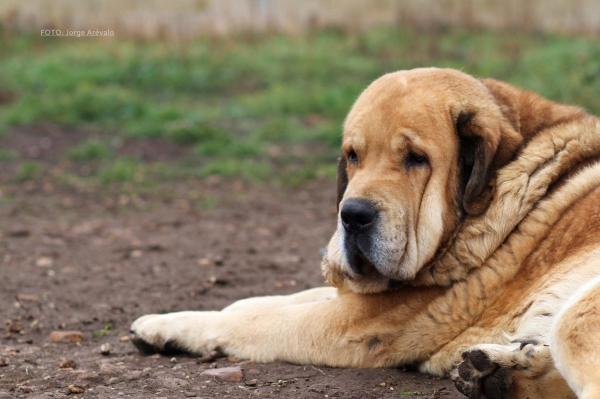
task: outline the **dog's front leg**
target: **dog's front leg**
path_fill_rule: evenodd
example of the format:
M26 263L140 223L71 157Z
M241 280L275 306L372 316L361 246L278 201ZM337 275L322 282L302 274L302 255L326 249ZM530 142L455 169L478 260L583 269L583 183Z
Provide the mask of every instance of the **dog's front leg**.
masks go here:
M162 315L147 315L136 320L132 326L133 339L138 347L160 351L171 347L197 354L218 350L228 355L260 362L283 361L341 367L382 367L394 365L393 354L389 349L388 337L393 335L381 335L377 328L380 311L372 315L366 310L372 305L359 303L351 298L341 297L329 301L287 305L273 308L262 308L231 310L226 312L181 312Z
M229 311L254 308L274 308L289 305L313 302L319 302L331 300L337 298L337 289L333 287L317 287L319 288L314 288L289 295L279 295L273 296L255 297L239 300L223 309L222 311Z

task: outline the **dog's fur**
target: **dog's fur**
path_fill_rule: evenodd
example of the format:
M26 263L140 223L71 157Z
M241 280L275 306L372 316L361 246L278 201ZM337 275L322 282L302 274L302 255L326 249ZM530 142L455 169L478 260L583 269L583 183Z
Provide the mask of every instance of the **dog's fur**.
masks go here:
M353 106L346 120L338 174L339 223L321 265L329 286L285 297L253 298L239 301L220 312L185 312L141 317L132 324L133 341L141 348L161 351L171 345L197 354L217 349L226 354L266 362L275 360L342 367L382 367L414 365L421 371L441 376L450 373L458 389L471 398L600 398L600 162L600 121L576 107L560 105L493 79L479 80L457 71L430 68L396 72L383 76L368 87ZM358 204L370 210L369 217L353 227L349 218Z

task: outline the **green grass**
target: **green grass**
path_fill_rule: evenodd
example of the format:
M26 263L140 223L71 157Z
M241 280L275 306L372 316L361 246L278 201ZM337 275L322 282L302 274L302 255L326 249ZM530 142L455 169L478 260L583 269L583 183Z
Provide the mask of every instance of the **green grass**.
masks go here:
M17 159L17 155L15 151L13 149L7 148L0 148L0 161L11 161Z
M0 33L0 89L17 93L16 101L0 106L0 126L12 127L51 123L84 131L88 127L103 130L121 139L161 137L192 149L192 163L198 176L216 174L262 181L278 176L283 181L295 185L322 175L330 176L337 155L344 116L362 90L373 80L386 72L425 66L452 67L479 77L494 77L537 92L555 101L580 105L600 115L600 47L595 39L553 36L472 32L417 33L395 28L378 28L359 33L343 33L334 30L293 38L277 34L250 37L206 38L183 44L126 40L107 41L90 39L48 38ZM105 143L85 141L65 154L69 159L81 161L104 160L96 178L104 185L148 179L139 160L118 158ZM20 180L36 175L33 167L21 165ZM7 149L0 158L10 157Z
M108 321L105 325L103 329L95 331L92 332L92 337L96 338L100 338L106 335L110 334L111 330L112 321Z
M67 155L68 155L69 159L77 161L89 161L106 159L112 157L112 151L106 144L99 142L95 140L91 140L70 149Z
M22 181L34 180L42 173L42 168L40 164L36 162L32 161L25 161L20 164L16 170L16 176L17 180Z
M133 182L140 183L144 181L145 177L145 170L135 158L120 158L100 171L98 177L100 182L104 184L117 183L129 183Z

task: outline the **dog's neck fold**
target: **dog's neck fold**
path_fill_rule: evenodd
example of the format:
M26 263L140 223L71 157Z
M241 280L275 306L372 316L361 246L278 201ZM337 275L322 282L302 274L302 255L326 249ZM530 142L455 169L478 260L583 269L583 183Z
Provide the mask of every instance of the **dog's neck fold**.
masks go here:
M511 243L504 243L515 229L527 231L529 224L537 223L538 213L542 213L545 219L555 222L571 205L597 187L598 185L568 184L576 180L577 176L571 178L558 190L547 195L551 186L559 181L565 174L585 161L600 155L600 120L591 116L585 120L562 124L538 133L521 151L518 157L512 162L498 171L496 180L493 184L493 197L485 212L476 216L467 216L454 240L442 255L423 268L409 285L432 286L448 286L455 282L466 279L471 271L481 266L503 246ZM549 223L545 231L551 228Z

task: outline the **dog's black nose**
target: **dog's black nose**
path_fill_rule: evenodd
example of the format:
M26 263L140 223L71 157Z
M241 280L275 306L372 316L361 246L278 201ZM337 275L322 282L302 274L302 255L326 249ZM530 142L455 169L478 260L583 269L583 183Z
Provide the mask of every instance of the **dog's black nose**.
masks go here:
M371 225L377 215L377 211L367 200L351 198L345 201L340 214L342 223L346 231L351 232L359 232Z

